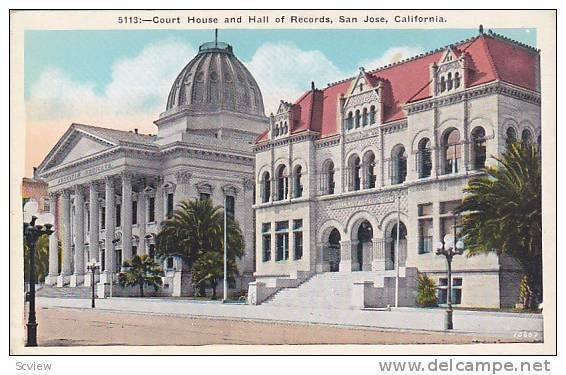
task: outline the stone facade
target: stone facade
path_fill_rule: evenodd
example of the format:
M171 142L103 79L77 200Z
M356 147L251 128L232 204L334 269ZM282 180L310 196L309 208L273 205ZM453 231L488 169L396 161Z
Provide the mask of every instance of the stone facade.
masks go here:
M219 42L203 45L173 85L166 109L155 122L158 128L156 136L77 124L71 126L38 168L38 176L47 182L51 196L61 204L60 222L54 227L62 242L63 251L61 273L57 274L57 257L50 258L50 283L60 286L90 284L90 278L85 276L87 260L94 259L101 262L102 269L97 278L99 295L108 295L124 260L138 254L154 254L156 236L162 222L182 200L211 199L214 205L224 206L228 196L233 198L235 217L242 229L246 246L245 255L237 262L241 276L234 287L245 291L254 271L253 230L253 189L254 165L253 142L267 127L268 120L263 114L263 103L260 90L255 81L235 56L231 46ZM164 290L170 295L185 296L193 292L190 277L180 259L165 260ZM207 82L225 91L225 96L211 97L209 88L204 95L201 91ZM221 70L233 65L238 67L236 78ZM187 93L181 85L190 85L190 78L193 73L197 75L195 84ZM50 247L50 253L56 254L56 240ZM223 102L237 97L236 105ZM192 95L189 101L185 95Z
M417 270L433 277L438 284L440 300L446 295L446 259L434 253L433 244L459 228L452 210L463 198L462 190L469 178L481 174L481 168L494 163L492 156L499 155L514 136L532 141L541 140L540 97L538 85L528 88L495 77L487 82L474 83L472 64L478 66L485 56L469 47L475 43L503 42L497 35L481 35L457 46L452 46L367 74L362 68L358 76L320 90L314 87L293 104L282 101L278 112L271 116L270 128L256 144L256 283L253 292L257 294L258 285L275 292L285 283L293 286L320 272L379 271L382 276L359 282L359 296L364 296L375 285L390 285L395 271ZM521 269L515 261L491 255L471 257L456 256L453 263L453 291L457 305L479 307L512 306L517 300ZM400 75L395 77L387 71L403 69L402 64L413 66L431 79L425 88L403 100L395 90L411 77ZM531 60L538 61L538 51L503 40ZM402 112L391 121L393 109L396 102ZM401 281L403 285L417 285L408 279ZM537 64L533 76L539 77ZM336 130L328 124L336 121ZM397 242L397 222L400 228ZM295 228L302 222L300 231Z

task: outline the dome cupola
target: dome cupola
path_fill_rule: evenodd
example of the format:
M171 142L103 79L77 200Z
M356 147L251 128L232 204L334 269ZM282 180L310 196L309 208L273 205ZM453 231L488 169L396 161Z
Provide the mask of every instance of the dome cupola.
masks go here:
M214 41L202 44L197 54L183 69L174 81L167 100L166 115L178 112L185 109L196 112L207 113L225 111L234 112L257 116L264 116L264 109L262 95L257 83L249 71L234 54L232 46L223 42Z

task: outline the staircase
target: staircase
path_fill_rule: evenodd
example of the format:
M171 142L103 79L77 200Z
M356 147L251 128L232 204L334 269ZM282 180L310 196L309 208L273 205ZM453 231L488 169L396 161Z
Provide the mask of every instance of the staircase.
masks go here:
M295 288L284 288L266 300L263 304L268 306L297 307L319 309L350 309L353 287L354 282L369 280L373 281L378 276L378 272L369 272L355 272L347 273L329 272L317 274L302 284Z
M45 286L36 292L36 296L40 297L63 298L91 298L92 294L92 288L90 287L79 286L75 287L61 287L49 286Z

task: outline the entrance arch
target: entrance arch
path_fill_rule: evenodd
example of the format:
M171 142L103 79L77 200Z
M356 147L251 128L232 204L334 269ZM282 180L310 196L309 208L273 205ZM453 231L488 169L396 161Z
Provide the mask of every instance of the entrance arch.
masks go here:
M390 225L390 229L386 232L388 236L386 242L387 242L386 267L388 269L395 269L396 253L397 229L397 221L395 221ZM405 225L401 220L399 223L400 232L399 230L399 266L404 266L406 258L407 250L407 242L406 244L407 230Z
M373 228L370 222L365 220L360 223L358 228L357 235L357 239L356 256L355 263L352 270L355 271L367 271L371 270L371 265L373 246Z
M341 253L340 255L341 248L340 244L341 238L340 232L335 228L331 230L329 235L327 244L325 247L325 257L324 261L328 263L330 272L339 272L339 265L341 258Z

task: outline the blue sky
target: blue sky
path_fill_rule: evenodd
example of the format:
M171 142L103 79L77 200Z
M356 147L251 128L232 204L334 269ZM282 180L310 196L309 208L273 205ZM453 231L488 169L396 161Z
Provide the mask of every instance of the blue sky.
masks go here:
M62 69L74 80L95 83L95 92L100 93L111 80L112 66L117 59L137 56L148 44L166 40L173 40L190 43L195 47L206 41L212 40L214 33L210 30L189 30L183 31L161 30L129 31L118 30L106 31L74 31L27 31L25 35L25 94L28 98L32 87L46 68L55 67ZM379 56L392 47L401 46L417 47L425 51L431 50L475 35L476 30L468 29L428 30L377 30L373 29L355 30L235 30L220 30L219 39L232 44L238 57L244 61L249 61L259 46L267 42L289 42L304 50L318 49L325 55L342 71L353 71L357 68L356 63ZM536 47L536 34L534 29L494 29L494 31Z

